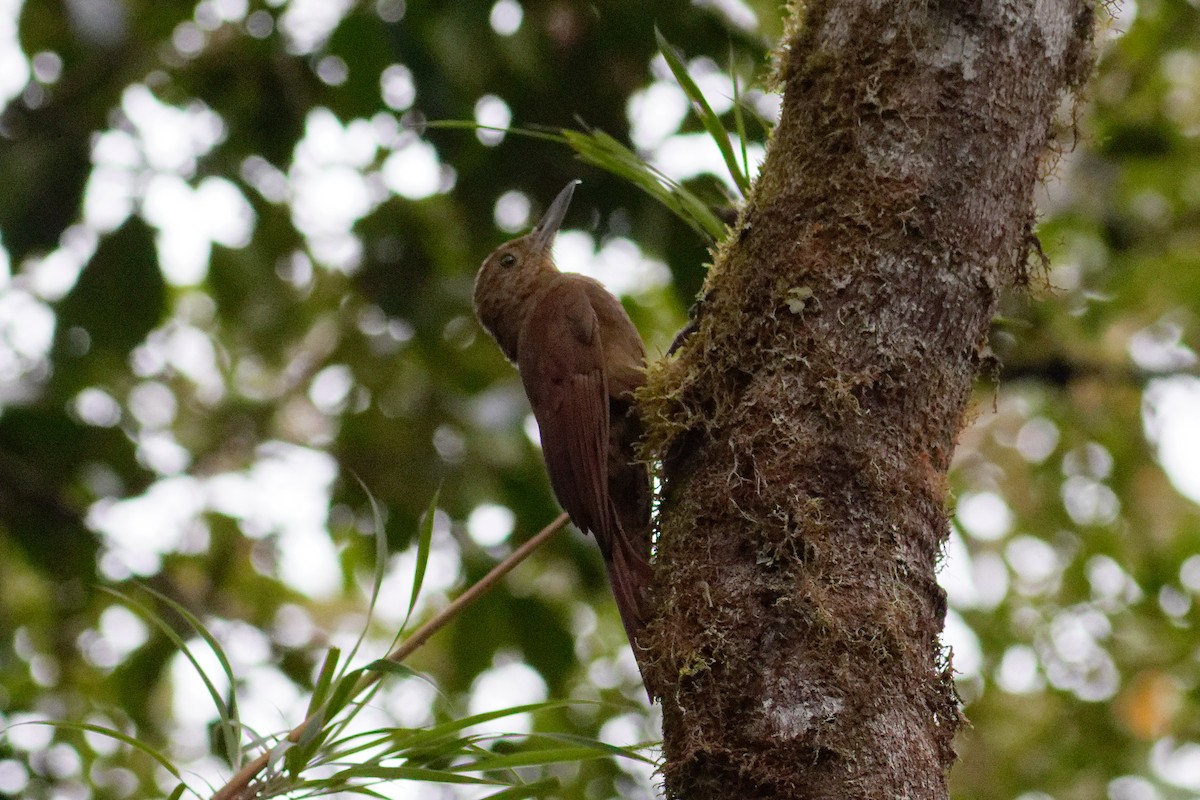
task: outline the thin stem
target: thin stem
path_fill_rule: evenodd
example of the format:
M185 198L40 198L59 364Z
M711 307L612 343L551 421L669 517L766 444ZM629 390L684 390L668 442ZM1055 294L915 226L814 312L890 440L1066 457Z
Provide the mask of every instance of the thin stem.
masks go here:
M563 513L517 549L435 616L426 622L386 657L389 661L400 663L425 643L434 634L490 589L501 579L530 555L554 534L565 526L569 515ZM212 795L212 800L248 800L254 796L254 791L249 791L251 783L268 762L270 751L266 751L248 763L232 777L228 783ZM383 672L371 672L363 676L353 693L355 697L382 678ZM319 710L289 732L286 739L291 742L298 742L305 729L320 714Z

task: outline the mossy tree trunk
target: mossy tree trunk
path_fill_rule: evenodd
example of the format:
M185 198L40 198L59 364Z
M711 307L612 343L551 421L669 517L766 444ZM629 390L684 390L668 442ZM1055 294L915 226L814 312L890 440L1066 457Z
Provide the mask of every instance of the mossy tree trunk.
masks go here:
M795 13L778 65L785 106L758 183L728 245L717 254L693 332L676 355L653 366L644 398L650 445L664 462L664 491L656 582L658 615L647 636L647 678L663 703L667 794L679 798L944 798L959 717L948 663L938 643L946 601L935 581L936 558L948 532L946 475L1001 288L1021 284L1034 242L1032 192L1049 155L1056 115L1090 73L1095 8L1090 0L815 0Z

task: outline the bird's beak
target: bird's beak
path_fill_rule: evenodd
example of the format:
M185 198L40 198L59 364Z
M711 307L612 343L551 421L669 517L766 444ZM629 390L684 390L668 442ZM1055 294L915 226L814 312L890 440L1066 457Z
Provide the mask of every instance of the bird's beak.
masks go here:
M531 235L541 251L548 252L563 222L575 188L581 181L573 180L559 193L533 231Z

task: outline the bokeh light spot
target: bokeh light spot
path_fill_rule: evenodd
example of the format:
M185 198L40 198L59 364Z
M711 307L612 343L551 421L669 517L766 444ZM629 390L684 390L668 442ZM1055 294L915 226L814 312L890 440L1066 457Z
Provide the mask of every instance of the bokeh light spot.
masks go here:
M522 23L524 14L522 5L516 0L499 0L493 5L489 14L489 23L494 31L498 34L506 37L515 34L519 29Z

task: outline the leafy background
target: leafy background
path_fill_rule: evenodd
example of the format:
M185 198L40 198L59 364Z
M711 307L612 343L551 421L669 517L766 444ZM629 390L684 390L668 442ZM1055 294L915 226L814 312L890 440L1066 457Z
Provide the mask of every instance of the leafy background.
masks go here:
M170 637L100 587L114 587L157 609L225 693L219 663L176 610L138 587L149 586L200 619L229 654L244 722L265 736L300 722L329 646L348 650L365 626L379 532L390 551L360 664L383 654L408 610L422 513L440 486L418 619L427 617L556 515L517 378L470 315L473 270L494 245L526 229L568 179L583 178L557 252L561 266L598 275L621 294L654 355L664 352L702 280L707 241L631 184L576 159L569 147L526 136L424 126L436 120L611 133L726 215L736 194L720 157L657 48L655 26L686 53L690 75L733 130L733 74L747 118L771 120L779 103L764 91L769 49L782 31L773 2L568 3L550 0L444 3L204 0L196 4L125 0L0 0L0 530L0 796L126 798L165 793L176 783L144 753L97 735L21 722L56 720L115 727L167 754L199 789L229 775L214 704ZM953 472L958 508L942 574L952 607L948 628L969 718L952 784L955 797L1143 800L1200 797L1200 514L1200 385L1193 345L1200 332L1200 9L1183 0L1112 4L1098 73L1040 196L1048 277L1009 299L993 335L999 385L984 381ZM373 724L412 727L548 697L604 701L509 717L506 729L571 733L623 745L656 737L593 545L573 532L558 537L407 663L421 676L390 676L363 715ZM549 767L563 798L645 797L654 777L639 761L598 759ZM391 797L440 797L457 789L410 783L376 788ZM748 153L760 155L766 129L747 126Z

